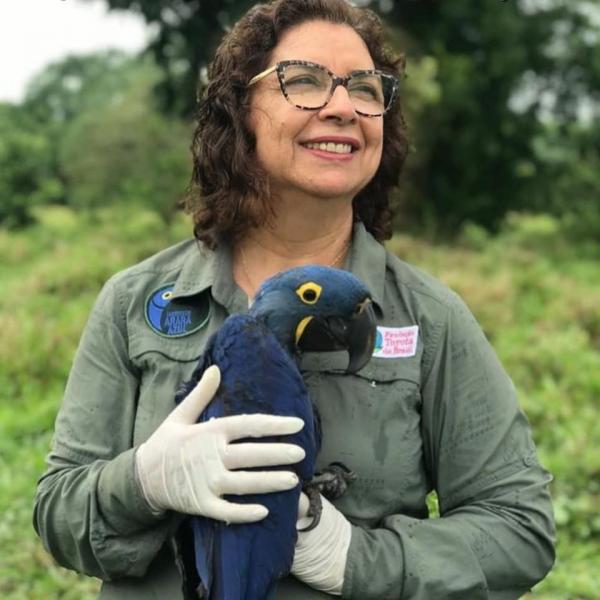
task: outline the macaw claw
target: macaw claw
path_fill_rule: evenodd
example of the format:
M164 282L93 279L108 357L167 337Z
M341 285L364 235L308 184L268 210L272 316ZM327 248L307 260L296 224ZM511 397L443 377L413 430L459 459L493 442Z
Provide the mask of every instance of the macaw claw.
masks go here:
M337 499L345 493L349 485L357 479L356 474L341 463L335 461L315 474L312 479L303 486L304 493L308 496L309 502L309 508L306 516L314 517L312 522L304 528L298 530L305 532L314 529L320 521L322 510L321 494L329 500Z

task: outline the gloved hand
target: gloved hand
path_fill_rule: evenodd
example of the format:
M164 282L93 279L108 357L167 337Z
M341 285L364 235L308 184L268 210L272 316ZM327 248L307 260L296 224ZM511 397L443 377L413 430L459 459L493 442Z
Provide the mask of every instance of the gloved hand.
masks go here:
M146 442L139 447L135 455L136 473L142 492L151 508L158 513L167 509L186 514L201 515L230 523L252 522L263 519L268 513L267 508L259 504L240 504L227 501L220 497L225 494L265 493L290 489L299 483L297 476L289 471L232 471L242 468L293 464L303 459L306 453L298 445L275 443L229 443L240 438L291 434L300 431L304 425L303 419L259 414L231 416L196 423L198 417L214 396L220 382L220 370L213 365L205 373L195 388L171 413Z
M301 493L299 501L299 509L297 525L298 537L291 573L305 583L318 590L334 595L341 595L344 579L344 575L348 551L350 544L352 526L342 513L335 508L325 497L321 495L322 507L322 514L318 524L314 529L307 531L302 531L313 519L307 516L309 501L305 494Z

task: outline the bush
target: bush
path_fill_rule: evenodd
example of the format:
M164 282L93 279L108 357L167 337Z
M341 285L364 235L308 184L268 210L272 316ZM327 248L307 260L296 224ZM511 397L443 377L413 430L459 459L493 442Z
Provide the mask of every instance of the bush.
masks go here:
M21 227L33 221L32 210L35 206L60 200L63 192L62 185L52 172L52 150L50 141L44 130L33 123L22 108L13 105L0 103L0 225L7 227Z
M123 204L154 209L167 223L176 212L178 198L183 197L191 172L191 164L188 148L192 130L179 120L161 115L153 104L152 90L158 79L156 70L150 63L127 67L132 70L126 85L119 93L108 97L102 106L93 111L84 111L72 121L61 143L60 163L68 185L68 203L78 208L96 208L112 204Z

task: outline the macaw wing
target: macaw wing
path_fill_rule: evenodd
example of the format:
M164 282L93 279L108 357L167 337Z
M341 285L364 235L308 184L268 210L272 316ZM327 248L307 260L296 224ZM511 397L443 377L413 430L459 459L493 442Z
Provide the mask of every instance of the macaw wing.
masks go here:
M305 426L298 434L260 438L253 441L294 443L304 448L307 456L298 464L284 467L296 471L301 481L310 479L314 473L316 456L320 443L308 392L296 365L267 328L251 317L246 315L235 315L228 318L216 334L212 337L190 381L180 390L179 399L192 389L204 370L214 363L221 369L221 384L215 397L200 417L203 422L214 417L242 414L262 413L286 416L298 416L304 420ZM291 566L297 534L295 527L300 486L292 490L268 494L253 494L226 497L234 503L261 503L269 509L269 515L258 523L229 525L201 517L193 517L192 522L194 536L197 572L211 599L264 600L276 580L288 573Z

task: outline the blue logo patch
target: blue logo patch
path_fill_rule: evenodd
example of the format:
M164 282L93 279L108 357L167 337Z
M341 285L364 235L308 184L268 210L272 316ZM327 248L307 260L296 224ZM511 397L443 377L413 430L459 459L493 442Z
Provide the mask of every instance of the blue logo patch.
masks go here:
M168 284L151 293L146 302L145 315L148 325L158 334L167 337L182 337L195 332L207 324L209 317L210 310L208 299L205 295L198 297L178 299L172 302L174 284Z

